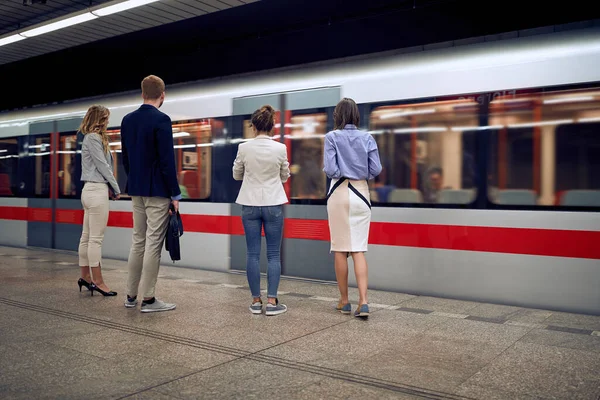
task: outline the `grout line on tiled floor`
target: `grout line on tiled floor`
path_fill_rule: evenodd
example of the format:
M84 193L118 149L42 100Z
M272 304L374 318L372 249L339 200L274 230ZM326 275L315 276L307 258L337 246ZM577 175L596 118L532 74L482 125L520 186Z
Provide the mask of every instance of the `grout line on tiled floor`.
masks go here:
M259 353L275 346L253 352L215 344L146 329L68 312L0 297L0 303L23 309L102 326L108 328L161 340L231 355L240 359L245 358L249 360L301 371L341 380L418 396L430 399L464 399L464 397L399 383L347 372L289 360L273 356L260 355ZM349 319L319 330L320 331L351 321ZM312 332L302 336L312 335Z
M240 357L236 357L236 358L219 363L185 375L175 378L169 380L140 390L126 395L118 398L115 400L120 400L124 399L152 390L156 389L160 387L177 381L191 376L205 372L212 369L241 359ZM168 395L172 397L180 398L176 396Z
M574 334L589 336L599 336L598 331L576 328L549 325L541 323L537 324L521 323L521 322L503 318L489 318L456 313L446 313L433 310L429 310L406 307L401 307L401 305L414 299L416 297L411 297L391 305L374 303L370 305L374 308L390 310L397 310L400 312L407 312L439 316L447 318L464 319L496 324L502 324L514 326L533 327L540 329L556 331L561 331ZM292 297L305 298L317 301L330 302L337 301L337 299L328 297L292 292L280 292L281 296L285 294ZM185 282L195 281L199 284L208 284L200 280L192 280L167 274L158 275L165 279L187 281ZM214 282L214 286L219 286L224 288L247 289L247 286L227 283ZM59 262L52 262L57 265L75 265L74 263L61 261ZM126 273L127 271L117 268L107 269L117 273ZM473 309L484 303L477 303L467 310ZM321 284L325 282L318 281L308 283ZM552 314L549 314L544 320L551 318ZM303 279L292 278L295 280L303 281ZM237 270L234 274L238 275ZM225 271L220 273L227 274ZM28 256L19 256L25 258ZM287 279L288 277L281 277Z
M535 329L536 328L531 328L528 330L511 344L494 357L492 358L474 373L469 376L458 384L455 388L458 388L474 376L482 371L490 365L509 350L509 349L513 348L516 344L518 342L524 337L530 333L531 331Z

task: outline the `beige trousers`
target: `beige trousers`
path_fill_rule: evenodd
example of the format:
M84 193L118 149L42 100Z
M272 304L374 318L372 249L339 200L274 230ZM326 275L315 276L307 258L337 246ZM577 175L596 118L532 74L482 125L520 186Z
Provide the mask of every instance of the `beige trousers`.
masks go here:
M128 265L129 270L128 279L128 296L137 296L141 280L144 294L144 298L152 298L155 294L155 287L159 270L162 248L166 234L168 222L170 200L162 197L146 197L132 196L134 226L133 231L132 245L129 256Z
M78 250L79 260L79 267L87 266L96 267L100 265L101 261L101 249L109 214L109 199L108 184L102 183L86 182L83 189L81 199L84 210L84 214L83 229Z

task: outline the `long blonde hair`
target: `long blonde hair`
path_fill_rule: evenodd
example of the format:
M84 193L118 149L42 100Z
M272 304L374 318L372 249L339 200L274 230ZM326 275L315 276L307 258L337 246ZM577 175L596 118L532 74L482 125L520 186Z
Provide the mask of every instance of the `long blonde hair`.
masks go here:
M110 115L110 111L105 107L101 105L93 105L88 110L79 128L79 130L82 134L95 133L99 134L102 138L102 142L105 153L107 153L109 148L109 143L108 136L106 132L108 125Z

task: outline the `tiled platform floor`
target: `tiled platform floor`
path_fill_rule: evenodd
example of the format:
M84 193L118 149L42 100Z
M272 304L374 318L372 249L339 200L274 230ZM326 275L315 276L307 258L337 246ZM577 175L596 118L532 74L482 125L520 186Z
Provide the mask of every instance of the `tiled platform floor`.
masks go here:
M275 317L255 316L248 313L249 293L244 275L162 267L157 289L158 298L177 303L177 310L149 315L123 308L126 270L125 262L105 260L105 280L120 296L109 298L77 291L78 268L73 254L27 249L0 247L0 399L214 399L280 399L592 399L600 399L600 317L375 291L369 292L373 313L367 322L334 312L337 295L336 286L282 279L280 299L290 308L287 314Z

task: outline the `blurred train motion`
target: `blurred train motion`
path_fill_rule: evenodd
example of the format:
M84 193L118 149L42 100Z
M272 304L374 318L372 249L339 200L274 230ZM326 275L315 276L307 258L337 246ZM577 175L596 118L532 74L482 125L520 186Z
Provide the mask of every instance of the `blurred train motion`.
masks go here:
M167 87L167 98L162 110L172 117L179 181L185 200L181 205L186 232L182 239L182 266L228 271L245 269L245 249L239 206L233 205L239 186L230 173L239 142L251 139L250 114L265 103L279 110L274 139L286 143L293 177L284 185L291 202L285 208L286 217L283 250L283 275L334 281L333 263L329 250L325 197L328 182L322 170L324 135L333 128L333 108L342 96L354 98L361 110L361 127L375 136L384 168L382 174L370 183L373 218L370 240L370 283L373 288L553 309L600 314L600 68L600 30L583 30L414 53L347 61ZM100 103L111 108L110 147L114 154L116 176L124 189L126 179L121 162L119 124L123 116L140 105L140 93L131 93L0 114L0 244L73 250L77 248L81 219L77 126L89 104ZM126 259L130 243L131 205L127 198L112 204L104 256Z

